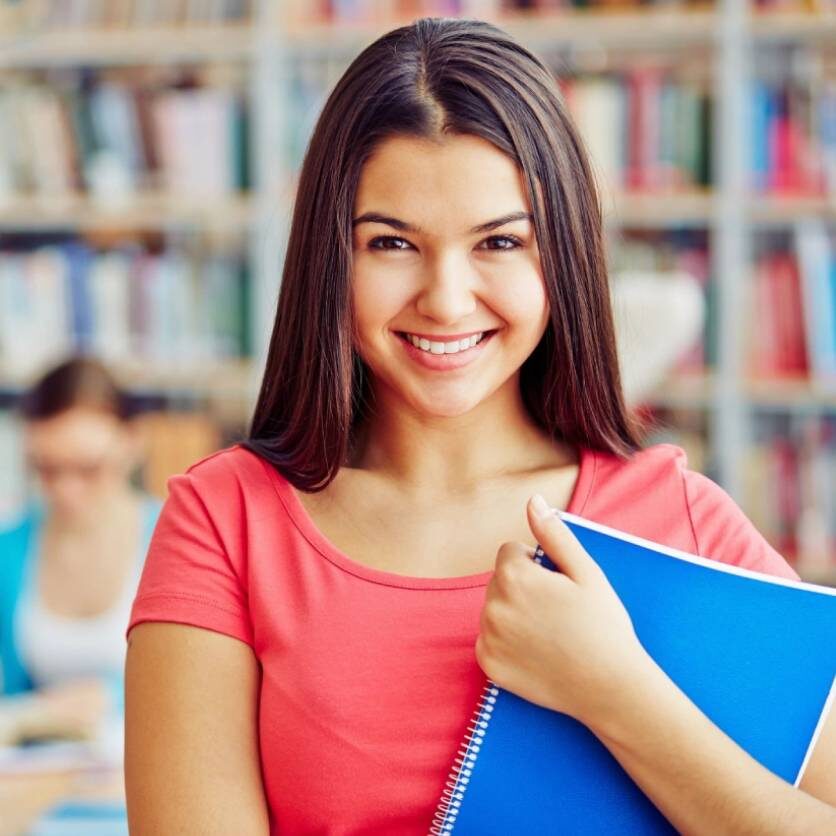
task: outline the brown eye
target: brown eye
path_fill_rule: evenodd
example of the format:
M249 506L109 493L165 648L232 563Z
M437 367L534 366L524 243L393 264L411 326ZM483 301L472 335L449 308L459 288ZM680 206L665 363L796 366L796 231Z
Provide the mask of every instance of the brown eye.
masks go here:
M378 236L370 241L368 245L370 249L389 250L403 250L412 246L404 239L393 236Z
M491 236L482 243L491 244L496 244L496 246L488 246L487 249L498 250L513 250L522 246L522 241L515 236L507 235L503 235L499 236Z

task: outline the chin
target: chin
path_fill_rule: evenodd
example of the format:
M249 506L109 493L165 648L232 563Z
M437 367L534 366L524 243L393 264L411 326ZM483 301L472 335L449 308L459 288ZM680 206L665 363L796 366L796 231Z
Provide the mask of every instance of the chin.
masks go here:
M481 399L470 397L437 397L427 401L411 401L412 407L419 413L428 417L447 418L454 418L468 413L480 403Z

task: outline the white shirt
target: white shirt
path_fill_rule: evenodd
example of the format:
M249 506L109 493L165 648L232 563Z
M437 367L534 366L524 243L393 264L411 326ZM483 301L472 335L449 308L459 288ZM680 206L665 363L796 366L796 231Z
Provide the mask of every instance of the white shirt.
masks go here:
M41 532L36 531L30 544L31 553L25 568L20 597L15 614L15 639L21 661L36 688L53 685L69 679L122 675L126 651L125 635L148 544L156 520L159 504L150 498L143 506L141 535L136 559L118 598L110 608L94 617L72 617L55 614L46 607L39 594L36 581Z
M50 686L73 678L97 677L105 674L121 672L124 666L126 644L124 636L141 571L141 564L137 564L132 569L117 600L109 609L93 617L72 617L56 614L47 609L38 592L35 584L30 583L17 612L16 635L21 659L36 687Z

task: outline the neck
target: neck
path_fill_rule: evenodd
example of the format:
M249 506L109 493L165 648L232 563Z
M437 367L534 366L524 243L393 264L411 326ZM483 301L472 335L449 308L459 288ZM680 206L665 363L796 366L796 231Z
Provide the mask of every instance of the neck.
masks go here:
M374 471L396 482L406 490L460 493L472 491L475 486L491 480L532 472L543 468L564 466L575 461L575 452L568 447L555 441L533 421L523 403L516 376L475 408L462 415L450 417L421 414L412 409L390 391L378 391L374 399L374 409L362 428L352 465L360 469Z

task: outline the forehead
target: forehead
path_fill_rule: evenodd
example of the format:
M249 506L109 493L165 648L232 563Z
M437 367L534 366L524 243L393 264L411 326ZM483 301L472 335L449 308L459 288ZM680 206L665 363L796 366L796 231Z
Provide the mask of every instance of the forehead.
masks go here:
M78 408L72 408L46 419L42 419L28 422L26 429L27 445L30 451L36 454L72 456L77 453L94 455L106 451L122 428L120 421L113 415L100 411Z
M486 140L474 136L449 135L438 141L409 137L394 137L383 141L363 166L354 208L355 217L367 211L385 212L427 230L467 229L479 223L515 211L531 211L526 195L522 172L516 162Z

